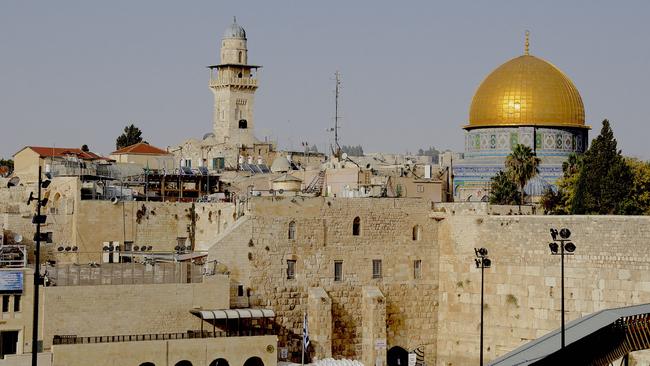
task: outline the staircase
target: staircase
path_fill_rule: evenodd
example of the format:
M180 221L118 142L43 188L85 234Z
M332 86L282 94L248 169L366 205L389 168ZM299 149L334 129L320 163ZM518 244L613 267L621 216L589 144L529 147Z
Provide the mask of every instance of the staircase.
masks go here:
M321 195L324 182L325 178L325 170L321 170L318 175L314 177L314 178L310 183L303 191L305 193L313 193L317 195L317 196Z

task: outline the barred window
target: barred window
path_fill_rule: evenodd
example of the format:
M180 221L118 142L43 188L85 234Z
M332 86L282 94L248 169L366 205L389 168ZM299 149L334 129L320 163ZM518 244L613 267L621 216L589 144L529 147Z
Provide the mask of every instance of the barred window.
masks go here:
M335 261L334 262L334 281L342 281L343 275L343 261L339 260Z
M372 273L372 278L374 279L381 278L382 276L382 260L376 259L372 261L372 268L373 272Z
M420 260L414 260L414 271L413 273L414 279L420 279L422 276L421 269L422 271L422 261Z
M291 221L289 224L288 235L288 239L293 240L291 239L295 239L296 235L296 225L295 221Z
M296 260L287 260L287 279L295 279L295 270Z

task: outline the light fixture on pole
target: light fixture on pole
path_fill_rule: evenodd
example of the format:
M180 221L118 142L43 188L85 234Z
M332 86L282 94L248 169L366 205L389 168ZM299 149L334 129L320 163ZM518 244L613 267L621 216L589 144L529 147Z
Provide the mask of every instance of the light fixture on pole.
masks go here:
M548 245L552 255L559 255L561 258L561 348L565 348L565 321L564 288L564 255L572 255L576 249L575 244L570 240L571 232L568 228L563 228L558 231L557 229L551 227L550 232L553 241Z
M50 180L42 180L42 166L38 167L38 187L37 198L33 197L32 191L26 204L30 205L32 201L36 201L37 205L36 215L33 216L32 223L36 224L35 245L34 255L35 257L34 284L33 319L32 342L32 351L31 366L37 366L38 346L38 328L39 306L39 288L41 280L40 277L40 242L47 240L49 233L41 233L41 225L46 222L47 216L41 214L41 208L47 204L48 198L42 198L41 190L47 188L51 182Z
M491 268L491 261L488 257L488 250L485 248L474 248L476 257L475 260L476 268L481 268L481 293L480 332L480 365L483 366L483 343L484 303L484 268Z

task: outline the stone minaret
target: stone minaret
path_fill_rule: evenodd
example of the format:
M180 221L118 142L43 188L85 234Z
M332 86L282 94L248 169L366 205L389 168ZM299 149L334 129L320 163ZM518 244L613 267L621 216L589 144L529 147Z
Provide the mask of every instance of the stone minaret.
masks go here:
M214 115L213 126L215 135L218 142L238 146L250 146L257 141L253 134L254 120L253 112L254 100L254 94L258 86L256 75L258 66L248 64L246 31L240 26L235 21L225 30L221 44L220 64L210 67L210 88L214 95Z

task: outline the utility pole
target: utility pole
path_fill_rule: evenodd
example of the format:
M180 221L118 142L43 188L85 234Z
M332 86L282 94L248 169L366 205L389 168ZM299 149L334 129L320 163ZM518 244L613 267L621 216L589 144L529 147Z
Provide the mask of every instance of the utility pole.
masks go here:
M338 113L339 107L340 87L341 83L339 70L335 71L335 115L334 119L335 123L334 129L335 141L335 153L334 155L338 158L341 154L341 149L339 143L338 130L339 128L338 123L340 118Z
M46 205L48 201L48 198L42 198L41 189L49 187L50 180L42 181L42 168L39 164L38 173L38 187L37 198L34 198L32 192L27 202L28 206L33 200L37 201L37 211L35 216L33 216L32 223L36 224L35 245L34 256L35 254L34 288L33 315L32 342L32 349L31 366L37 366L38 348L38 330L39 308L39 288L41 280L40 279L40 244L42 239L41 230L41 225L45 223L46 219L46 215L41 215L41 207Z

